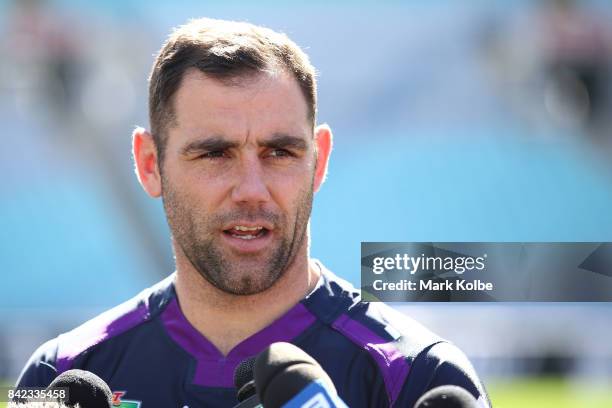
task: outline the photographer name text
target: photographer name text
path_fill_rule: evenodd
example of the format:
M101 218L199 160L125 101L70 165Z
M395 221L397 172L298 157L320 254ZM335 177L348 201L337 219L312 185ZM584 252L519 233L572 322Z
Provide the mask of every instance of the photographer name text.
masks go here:
M445 280L441 281L429 280L409 281L411 280L401 280L397 282L385 282L381 280L375 280L373 283L373 289L377 291L421 291L425 290L430 291L490 291L494 290L494 285L490 282L486 282L479 279L473 280L458 279L456 280Z

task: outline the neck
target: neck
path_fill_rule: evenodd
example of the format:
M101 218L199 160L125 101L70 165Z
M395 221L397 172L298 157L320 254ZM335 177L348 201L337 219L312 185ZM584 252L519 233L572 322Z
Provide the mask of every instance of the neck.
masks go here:
M175 285L181 309L187 320L225 356L237 345L244 340L267 326L284 314L307 295L315 287L320 275L319 269L309 264L307 247L298 253L294 261L272 287L263 292L254 295L240 296L229 294L221 291L212 285L199 273L175 245L177 276Z

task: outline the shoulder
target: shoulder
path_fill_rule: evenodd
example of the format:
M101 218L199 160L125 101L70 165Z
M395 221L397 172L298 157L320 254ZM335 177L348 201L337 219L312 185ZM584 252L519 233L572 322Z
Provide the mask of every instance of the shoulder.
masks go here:
M327 309L335 310L334 315L330 317L329 325L347 339L373 362L372 366L378 371L389 405L412 406L420 396L428 390L439 385L459 385L471 392L477 398L486 394L483 387L467 357L458 348L434 333L412 318L382 303L362 301L358 291L349 283L324 270L324 282L322 286L326 295L335 299L327 302L332 306Z
M57 356L57 338L45 342L33 353L22 371L16 384L17 387L46 387L58 375L55 363Z
M474 396L482 407L490 407L490 402L484 386L466 355L457 347L451 343L442 341L426 348L414 359L410 374L407 378L403 393L399 399L403 401L408 401L412 404L424 393L431 389L445 385L456 385L466 390ZM419 390L414 396L412 390Z
M336 276L322 266L323 278L319 288L309 298L306 306L316 314L318 318L363 348L375 345L387 344L389 348L397 349L398 353L409 360L414 359L423 349L444 340L410 317L396 310L381 302L370 302L362 301L359 291L350 283Z
M92 349L109 340L135 329L157 316L174 295L173 283L175 275L172 275L157 284L143 291L133 298L99 315L70 331L62 334L39 347L32 355L23 370L17 382L18 386L46 386L59 374L72 368L75 359Z

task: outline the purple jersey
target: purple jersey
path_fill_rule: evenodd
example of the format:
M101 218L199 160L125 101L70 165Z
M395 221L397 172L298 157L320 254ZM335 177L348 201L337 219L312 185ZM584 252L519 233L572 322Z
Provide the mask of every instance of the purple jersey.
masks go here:
M258 354L273 342L283 341L295 344L316 359L333 381L341 398L350 407L412 407L420 396L435 386L450 384L465 388L486 407L490 406L483 386L468 360L460 350L429 331L416 322L381 303L362 302L355 288L317 263L323 272L318 286L313 292L270 325L240 343L225 356L187 321L180 308L174 288L174 274L125 303L42 345L29 360L18 381L18 386L45 387L60 373L73 368L91 371L107 382L114 394L115 403L120 407L145 408L160 407L231 407L238 403L232 378L235 367L243 360Z

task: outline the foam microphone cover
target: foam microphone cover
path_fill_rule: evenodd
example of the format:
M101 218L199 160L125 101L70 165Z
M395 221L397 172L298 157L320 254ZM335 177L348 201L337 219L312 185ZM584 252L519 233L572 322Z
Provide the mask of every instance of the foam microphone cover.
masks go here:
M317 380L322 381L325 387L335 391L332 381L319 364L310 356L299 348L291 344L279 342L273 344L256 358L254 368L255 385L261 401L265 408L279 408L290 400L311 383Z
M473 396L473 395L463 388L455 385L446 385L431 389L419 398L414 408L479 408L478 402Z
M254 380L254 373L253 375L255 361L255 357L243 361L237 366L234 372L234 385L237 390L237 398L239 402L241 402L256 394L256 390Z
M112 393L108 385L98 376L88 371L83 370L73 369L65 372L56 377L46 389L59 388L68 388L68 400L63 402L70 407L79 404L80 408L111 408Z

